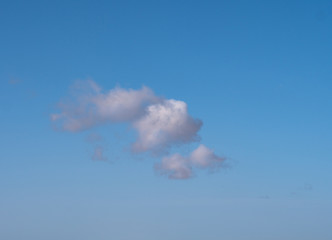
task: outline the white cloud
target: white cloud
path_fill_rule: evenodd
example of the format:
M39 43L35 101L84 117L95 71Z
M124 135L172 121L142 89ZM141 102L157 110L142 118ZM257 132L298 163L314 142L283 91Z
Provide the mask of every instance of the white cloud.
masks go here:
M194 118L188 113L187 103L172 99L164 99L155 95L152 90L146 87L136 90L117 87L106 92L104 92L95 82L91 81L80 82L74 85L72 89L72 94L63 101L58 104L59 112L51 115L51 121L55 124L57 128L66 131L75 132L85 130L103 124L128 123L137 133L137 139L132 145L132 149L133 153L146 152L167 154L167 150L172 146L184 144L199 140L198 132L202 125L202 121ZM201 145L188 156L183 156L179 154L164 157L161 162L155 165L156 170L172 179L185 179L193 177L195 169L207 169L211 170L216 169L222 166L225 159L215 155L213 151L203 145ZM94 149L92 157L93 160L103 161L107 160L102 146L98 145ZM88 142L93 143L99 142L103 139L97 134L91 134L87 139Z
M96 112L102 121L119 122L125 122L132 121L136 119L144 113L144 108L148 105L155 102L159 101L159 98L155 96L151 89L143 87L139 90L134 90L130 89L128 90L120 88L116 88L111 90L106 94L99 94L90 100L96 106L97 110Z
M161 162L156 164L155 167L156 170L163 175L167 175L171 179L186 179L190 178L194 175L193 170L195 168L206 169L213 170L222 167L225 160L225 158L220 157L215 154L212 150L201 144L201 145L190 154L190 156L183 156L179 154L175 154L170 156L164 157Z
M199 147L192 152L189 158L192 165L196 167L203 168L208 168L212 169L213 168L220 167L223 162L225 159L214 154L214 152L210 149L205 146L206 145L201 144Z
M138 131L138 139L133 145L133 150L138 152L149 151L157 152L165 149L172 144L181 143L185 143L193 141L198 138L197 133L202 124L200 120L193 119L188 113L187 108L187 104L184 102L171 99L172 100L165 100L160 103L154 104L147 107L145 115L133 123L133 127Z
M174 154L174 155L166 157L162 159L161 163L157 163L154 168L162 174L162 175L166 175L171 179L186 179L192 177L193 172L192 171L192 166L191 166L188 158L184 157L179 154Z
M74 132L84 130L100 124L119 122L127 122L132 121L144 114L144 110L147 105L160 101L160 99L154 95L153 91L146 87L142 87L140 90L125 89L117 87L104 94L96 83L90 80L91 81L81 82L74 86L75 92L68 100L60 102L58 106L61 112L56 114L51 114L51 120L56 123L58 128L66 131L70 131Z

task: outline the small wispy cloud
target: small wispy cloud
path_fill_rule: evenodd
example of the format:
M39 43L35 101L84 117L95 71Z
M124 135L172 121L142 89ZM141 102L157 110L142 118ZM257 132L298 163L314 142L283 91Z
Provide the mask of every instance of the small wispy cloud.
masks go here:
M305 183L300 186L299 186L290 193L293 196L300 196L306 194L307 194L313 191L314 189L313 185L309 183Z
M22 80L20 80L16 78L10 78L8 82L10 85L16 85L22 82L20 81Z
M162 161L154 167L158 172L174 179L185 179L193 176L193 168L200 169L216 169L222 166L225 159L218 156L211 150L203 145L201 145L188 156L184 157L179 154L168 156L168 149L175 145L185 144L200 140L198 133L202 125L202 121L193 117L189 114L187 104L182 101L171 99L166 99L155 95L153 91L147 87L136 90L117 87L105 92L92 80L77 82L72 88L72 94L68 97L57 104L59 112L50 115L50 119L54 124L56 129L64 131L75 132L86 130L100 125L120 123L126 123L130 125L133 130L137 132L137 138L131 146L132 152L136 154L143 152L149 152L156 156L163 154L166 155ZM104 153L104 147L100 145L95 147L92 159L98 161L107 159ZM96 142L101 139L99 135L90 134L87 139L91 142Z
M312 184L308 183L305 183L303 187L303 190L308 191L312 191L313 189L313 188Z
M86 138L86 141L90 143L94 143L103 141L103 137L100 135L94 132L90 133Z
M109 159L104 155L104 151L105 151L103 146L96 146L94 149L94 150L93 154L91 158L93 159L91 160L98 161L106 161Z

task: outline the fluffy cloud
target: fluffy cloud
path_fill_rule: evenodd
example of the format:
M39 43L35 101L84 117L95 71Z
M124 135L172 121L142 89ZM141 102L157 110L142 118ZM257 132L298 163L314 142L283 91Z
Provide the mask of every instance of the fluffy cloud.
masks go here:
M133 128L138 133L138 137L132 146L133 152L143 152L150 151L155 153L166 151L172 144L187 143L198 139L197 133L202 125L202 122L191 117L188 112L186 103L181 101L163 99L156 96L151 89L144 87L138 90L128 90L117 87L105 93L102 92L100 87L92 80L74 85L75 93L68 99L58 104L61 113L52 114L51 119L56 125L58 129L74 132L91 128L97 125L121 122L125 122L130 123Z
M225 158L220 157L215 154L212 150L201 144L198 148L193 151L189 156L183 156L179 154L175 154L170 156L164 157L161 162L155 165L155 169L163 175L167 175L171 179L187 179L193 176L193 169L196 168L213 170L222 167L225 160Z
M87 129L100 124L119 122L129 122L138 118L144 114L144 110L147 105L160 101L160 99L154 95L153 91L146 87L136 90L128 89L130 90L123 89L118 87L113 89L106 93L102 93L101 89L97 84L92 81L88 81L83 83L75 85L75 94L68 100L60 102L58 106L61 112L56 114L51 114L51 120L56 123L58 128L67 131L75 132Z
M163 175L167 175L170 179L186 179L192 177L193 174L192 169L189 158L183 157L182 155L178 154L173 154L173 155L166 157L164 157L160 163L155 164L155 168L159 173Z
M167 150L174 145L179 145L188 143L199 140L198 132L202 125L202 121L194 118L189 114L186 102L170 99L166 99L156 96L151 89L146 87L136 90L117 87L106 92L104 92L95 82L91 81L79 82L72 89L72 94L58 104L59 113L51 114L51 121L55 124L56 128L65 131L75 132L85 130L103 124L128 123L137 134L137 138L132 145L132 149L133 153L147 152L162 154L167 154ZM220 167L225 159L214 154L214 152L201 144L197 149L192 152L190 156L185 157L179 154L164 157L160 163L154 166L159 172L173 179L186 179L194 176L193 169L212 169ZM107 160L104 154L104 148L100 145L95 147L92 157L93 160ZM95 135L90 135L87 140L92 143L100 141L102 137Z
M205 146L206 145L201 144L198 148L193 151L190 156L189 159L192 165L199 168L207 168L211 169L220 167L225 159L214 154L214 152L210 149Z
M133 127L138 131L138 139L133 145L133 150L139 152L152 150L153 151L158 151L166 148L170 145L176 143L184 143L193 141L198 138L197 133L203 123L199 120L193 119L188 113L187 108L187 104L184 102L171 99L172 100L165 100L161 102L147 107L145 115L133 123Z
M143 114L146 106L152 103L160 101L149 88L145 87L138 90L133 90L131 89L127 90L120 88L116 88L111 90L106 94L99 94L92 99L91 103L95 105L97 110L97 114L101 121L118 122L125 122L132 121L136 119Z

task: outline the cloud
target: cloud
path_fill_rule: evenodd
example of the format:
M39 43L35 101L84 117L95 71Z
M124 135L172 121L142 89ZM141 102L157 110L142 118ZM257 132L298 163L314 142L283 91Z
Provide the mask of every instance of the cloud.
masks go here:
M305 183L301 186L299 186L294 190L290 193L293 196L301 196L301 195L309 193L313 191L314 189L313 185L309 183Z
M90 80L82 83L78 83L74 86L75 92L72 97L59 103L58 106L61 112L51 115L51 120L58 125L56 125L58 129L75 132L91 128L97 125L109 123L122 122L129 122L134 120L141 116L144 112L145 107L150 104L160 101L149 88L143 86L140 90L124 89L119 87L112 89L106 93L102 93L101 88L93 81Z
M89 81L76 83L73 88L74 92L70 98L63 101L58 104L60 113L51 114L51 121L55 124L57 129L73 132L85 130L101 124L109 124L125 122L130 124L134 130L138 132L138 137L132 146L133 152L145 152L150 151L155 153L166 151L172 144L186 143L200 139L197 134L202 124L202 121L192 118L188 112L186 102L169 99L163 99L155 95L151 89L144 87L138 90L129 89L129 90L117 87L105 93L103 93L100 87L94 82L90 80Z
M267 199L265 200L270 199L270 196L266 194L266 195L259 196L258 198L261 199Z
M313 186L309 183L305 183L303 187L304 190L307 191L312 191L313 190Z
M173 154L173 155L166 157L164 157L160 163L155 164L155 168L159 173L163 175L167 175L169 179L187 179L191 177L192 177L193 173L189 158L183 157L182 155L178 154Z
M10 78L8 82L10 85L16 85L22 82L20 81L22 80L20 80L16 78Z
M96 146L93 153L92 158L92 160L97 161L106 161L108 160L107 157L104 156L104 148L101 146Z
M86 138L86 141L90 143L94 143L103 141L103 137L100 135L94 132L90 133Z
M187 105L185 102L173 99L167 99L156 96L152 90L147 87L143 87L137 90L117 87L105 92L92 80L77 82L71 89L71 94L67 97L58 103L58 113L51 114L50 119L54 124L56 129L64 131L74 132L83 131L101 125L121 123L127 123L137 134L137 138L131 145L132 153L139 153L146 152L153 153L154 156L167 155L162 158L161 163L155 165L155 168L162 174L174 179L186 179L194 176L193 169L207 169L211 170L219 168L225 159L215 155L213 151L203 145L201 145L192 152L190 156L185 157L179 154L168 156L168 150L174 145L178 146L200 140L198 132L203 124L201 120L194 118L189 114ZM94 152L92 156L93 160L103 161L107 159L104 154L104 149L100 144L94 148ZM102 140L101 136L94 134L90 134L87 139L88 142L95 143Z
M188 114L186 102L184 102L171 99L169 100L164 100L163 102L151 105L147 107L145 115L140 118L133 123L133 127L138 131L138 139L133 145L133 150L138 152L149 151L158 151L167 148L172 144L190 142L198 139L197 133L203 123L200 120L194 119Z
M170 156L164 157L161 162L156 164L155 168L160 174L168 176L168 178L173 179L187 179L193 177L193 171L195 168L204 169L214 170L219 168L223 166L225 159L216 155L213 151L205 146L206 145L201 144L198 148L193 151L189 156L185 157L179 154L175 154Z

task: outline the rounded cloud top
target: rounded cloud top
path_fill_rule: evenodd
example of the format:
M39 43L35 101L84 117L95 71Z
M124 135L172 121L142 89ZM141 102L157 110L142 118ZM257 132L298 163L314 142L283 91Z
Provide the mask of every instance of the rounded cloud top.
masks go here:
M198 132L202 125L202 121L194 118L188 113L188 108L186 103L182 101L171 99L166 99L156 96L152 90L146 87L136 90L117 87L105 92L92 80L76 83L72 89L74 93L58 104L59 113L51 114L51 121L55 124L56 128L65 131L76 132L92 128L98 125L112 124L124 122L130 124L132 128L137 132L137 139L132 145L132 149L133 153L146 152L167 154L167 150L174 145L184 144L199 140ZM184 157L178 154L164 157L161 163L156 165L156 169L172 178L179 179L184 179L193 176L192 171L192 167L203 168L211 168L220 164L224 159L217 156L214 152L201 144L189 157ZM98 151L96 156L102 156L102 151Z

